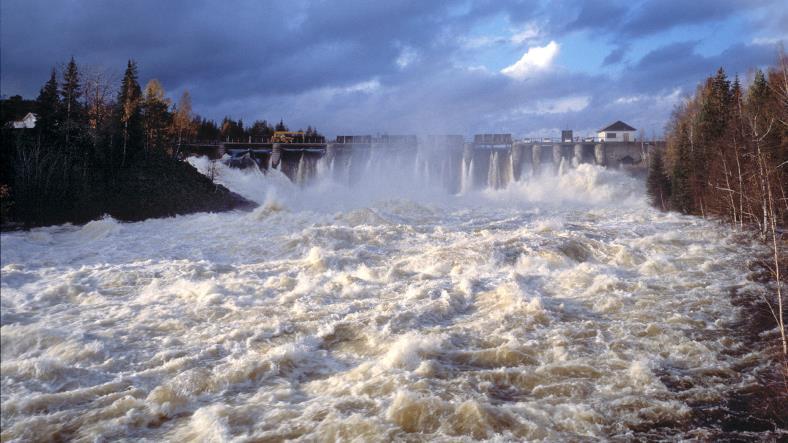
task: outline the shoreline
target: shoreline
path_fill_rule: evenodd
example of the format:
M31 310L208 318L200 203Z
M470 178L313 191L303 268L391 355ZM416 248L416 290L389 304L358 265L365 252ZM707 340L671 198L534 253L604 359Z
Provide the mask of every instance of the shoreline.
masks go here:
M131 166L116 171L110 181L98 180L90 183L88 189L76 195L69 201L59 207L53 207L42 204L25 214L3 214L0 224L0 232L7 232L67 224L79 226L104 217L109 216L120 222L133 222L205 212L211 213L254 209L257 204L213 181L198 171L189 163L177 160L152 157L143 159Z
M788 385L786 381L788 361L781 351L778 327L763 298L742 287L732 287L730 291L731 303L742 309L740 320L729 326L730 338L741 340L742 350L730 354L740 358L749 353L756 353L757 357L748 361L745 365L734 368L737 376L730 382L731 388L725 395L722 402L716 405L693 405L693 421L701 426L714 428L712 435L698 435L702 438L723 439L770 438L779 439L788 437ZM765 285L771 283L771 277L763 265L763 258L749 261L747 281ZM744 384L739 384L746 378L751 379Z
M178 213L144 217L137 219L125 219L117 218L109 214L105 214L100 217L84 221L75 222L67 221L60 223L42 224L25 226L23 223L14 222L6 223L0 223L0 233L7 233L23 231L30 231L34 229L54 227L68 225L76 227L82 227L94 221L100 220L105 217L110 217L119 223L136 223L150 220L174 218L180 216L194 215L203 213L204 214L223 213L236 211L241 212L250 212L259 206L259 204L243 199L247 201L225 209L207 210L198 210Z

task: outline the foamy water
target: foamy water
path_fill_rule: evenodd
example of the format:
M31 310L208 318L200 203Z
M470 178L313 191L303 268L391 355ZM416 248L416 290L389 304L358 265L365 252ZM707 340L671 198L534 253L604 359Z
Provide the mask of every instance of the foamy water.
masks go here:
M79 226L62 226L2 234L2 439L167 440L242 441L429 440L577 440L585 438L633 438L657 428L663 437L704 436L691 428L692 403L721 401L730 385L751 383L732 369L756 357L727 333L740 314L727 295L732 286L746 285L744 260L749 251L713 223L654 211L646 206L641 182L614 171L583 165L559 175L515 183L499 191L482 190L454 196L416 182L395 185L378 178L350 188L324 180L307 187L293 186L282 174L219 167L218 181L262 205L250 213L201 214L123 224L107 218ZM195 167L207 169L207 159L191 159Z

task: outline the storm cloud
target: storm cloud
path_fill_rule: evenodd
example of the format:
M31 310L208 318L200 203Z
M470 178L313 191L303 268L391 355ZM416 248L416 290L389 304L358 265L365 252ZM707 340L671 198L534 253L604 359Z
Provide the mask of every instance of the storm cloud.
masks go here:
M652 132L661 130L673 105L720 65L731 73L745 74L748 68L770 64L783 37L782 21L767 17L786 17L782 2L698 1L587 2L467 1L454 3L415 1L315 1L218 2L200 1L76 1L6 0L0 7L0 88L3 95L35 96L52 68L74 56L80 65L122 70L129 57L139 62L141 83L157 77L173 99L189 89L196 113L216 120L228 115L246 120L283 118L294 127L315 125L325 133L440 132L470 134L476 131L506 131L521 135L548 133L566 127L588 132L619 118ZM595 63L572 59L586 48L572 48L577 40L592 48L605 48ZM736 29L739 33L719 48L700 40L714 38L720 26ZM548 57L539 58L540 48L550 48Z

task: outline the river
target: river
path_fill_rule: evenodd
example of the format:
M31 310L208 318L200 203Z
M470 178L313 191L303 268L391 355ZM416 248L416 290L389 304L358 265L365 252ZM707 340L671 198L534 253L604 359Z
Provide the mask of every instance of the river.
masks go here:
M713 438L719 430L697 422L697 404L721 404L732 389L757 383L739 368L758 366L759 352L730 332L742 320L742 308L731 303L731 287L756 293L764 289L747 279L747 259L759 250L713 222L652 210L646 203L643 182L617 171L584 165L491 188L466 189L460 194L448 193L413 171L388 172L384 165L348 186L320 173L308 184L295 185L277 171L241 170L215 164L216 180L261 205L251 212L205 213L124 224L107 217L81 226L64 225L2 234L2 440L135 440L276 441L293 438L307 441L540 440ZM192 164L207 172L212 164L206 158L191 158Z

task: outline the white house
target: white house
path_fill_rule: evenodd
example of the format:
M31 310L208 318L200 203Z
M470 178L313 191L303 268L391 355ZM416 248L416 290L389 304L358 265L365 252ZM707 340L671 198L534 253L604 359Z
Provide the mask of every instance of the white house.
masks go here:
M30 112L24 116L23 120L14 121L12 124L13 128L18 129L28 129L35 128L37 117L34 113Z
M622 142L635 141L636 137L636 129L621 121L617 121L602 129L597 132L597 137L600 141L607 142Z

